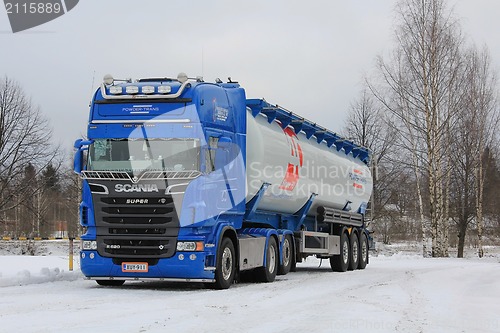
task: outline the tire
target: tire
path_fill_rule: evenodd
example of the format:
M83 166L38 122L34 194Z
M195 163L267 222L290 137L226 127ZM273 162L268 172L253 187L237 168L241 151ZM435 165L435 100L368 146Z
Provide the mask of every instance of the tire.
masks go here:
M360 256L358 265L358 269L365 269L366 265L368 264L369 256L369 249L368 240L364 231L361 235L360 242Z
M218 251L216 269L215 274L215 278L214 289L227 289L233 284L235 276L236 266L236 258L234 246L232 242L229 238L225 237L222 241Z
M123 280L96 280L96 283L101 286L119 286L123 285L125 281Z
M292 237L289 235L285 235L282 246L281 254L282 264L279 265L278 275L285 275L289 273L290 272L295 255L293 248Z
M351 253L349 244L349 240L348 236L346 232L342 231L340 238L340 255L335 255L330 258L330 265L332 270L336 272L346 272L350 261L350 257Z
M269 239L266 251L266 261L265 266L260 268L256 269L257 277L258 281L263 282L273 282L277 274L279 266L279 251L277 245L276 240L272 235Z
M351 236L350 243L350 258L349 263L348 270L356 270L358 267L360 252L359 249L359 240L357 235L354 231Z

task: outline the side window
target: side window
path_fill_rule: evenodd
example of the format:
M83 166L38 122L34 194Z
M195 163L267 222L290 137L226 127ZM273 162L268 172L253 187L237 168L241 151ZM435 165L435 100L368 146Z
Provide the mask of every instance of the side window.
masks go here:
M215 157L217 150L219 138L210 136L209 138L207 152L206 150L205 159L206 173L210 173L214 171L215 169Z

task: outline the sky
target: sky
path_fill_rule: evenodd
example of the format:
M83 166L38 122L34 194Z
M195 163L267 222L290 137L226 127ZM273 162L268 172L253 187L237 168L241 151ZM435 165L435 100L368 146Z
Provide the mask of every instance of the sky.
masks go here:
M0 77L6 76L17 81L49 120L53 131L53 142L70 151L74 140L85 135L89 103L93 92L101 83L104 75L110 73L116 78L176 77L179 72L184 72L193 77L202 75L206 81L213 82L216 78L237 80L244 87L248 98L265 98L268 102L282 106L334 131L341 131L350 105L359 95L364 77L374 69L376 55L387 55L393 47L394 0L313 0L309 1L281 0L272 1L206 0L177 1L173 0L81 0L73 10L52 21L24 32L12 33L5 10L0 7ZM488 44L495 68L500 67L500 45L498 41L500 4L499 0L450 0L469 40L479 45Z

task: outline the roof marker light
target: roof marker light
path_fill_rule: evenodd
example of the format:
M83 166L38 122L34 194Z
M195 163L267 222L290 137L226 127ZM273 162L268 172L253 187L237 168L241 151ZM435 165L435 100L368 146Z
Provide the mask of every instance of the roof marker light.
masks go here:
M127 86L126 89L126 93L129 94L136 94L140 91L139 90L138 86Z
M110 74L106 74L103 78L103 82L107 85L112 85L114 83L114 79L112 75Z

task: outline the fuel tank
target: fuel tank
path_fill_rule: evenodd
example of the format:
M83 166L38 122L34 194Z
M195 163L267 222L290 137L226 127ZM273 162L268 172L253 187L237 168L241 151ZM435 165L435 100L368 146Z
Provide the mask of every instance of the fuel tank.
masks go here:
M373 184L370 169L364 162L350 154L346 154L343 150L337 151L334 144L330 147L323 141L318 143L316 137L312 135L308 140L304 132L295 133L292 127L283 128L278 120L274 120L269 124L267 116L261 113L254 117L251 112L247 110L247 140L246 179L247 183L246 202L250 201L257 193L264 183L270 183L257 209L279 213L292 214L300 210L313 194L317 195L309 212L313 215L318 206L322 206L356 212L369 201Z

